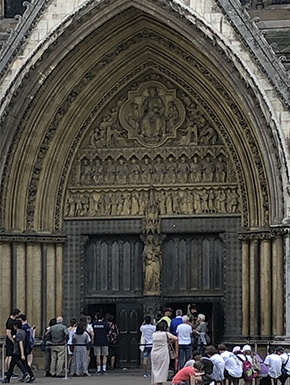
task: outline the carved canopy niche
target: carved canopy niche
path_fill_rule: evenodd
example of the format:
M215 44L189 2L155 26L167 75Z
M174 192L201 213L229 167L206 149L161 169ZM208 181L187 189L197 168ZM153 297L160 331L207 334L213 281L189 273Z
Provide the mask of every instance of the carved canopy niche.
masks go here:
M66 198L65 217L69 218L84 217L117 217L144 215L150 192L153 188L160 216L207 214L239 214L242 206L240 200L241 194L236 174L236 170L232 155L226 145L220 128L213 119L214 111L206 111L200 100L187 90L168 77L152 69L151 64L135 81L128 84L114 96L92 122L75 158L70 174Z

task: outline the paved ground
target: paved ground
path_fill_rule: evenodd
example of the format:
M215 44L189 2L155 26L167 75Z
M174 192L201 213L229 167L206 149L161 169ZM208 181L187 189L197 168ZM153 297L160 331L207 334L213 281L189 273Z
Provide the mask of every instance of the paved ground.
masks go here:
M92 374L92 377L68 377L68 379L60 378L46 378L43 371L35 371L36 380L35 380L34 384L63 385L66 383L66 382L73 385L87 385L91 384L102 385L112 385L116 384L121 385L131 385L135 384L146 385L150 385L150 378L144 378L142 369L129 369L125 370L117 369L116 371L110 372L106 375L97 376ZM20 385L21 383L16 379L11 379L11 384ZM170 381L166 384L170 385Z

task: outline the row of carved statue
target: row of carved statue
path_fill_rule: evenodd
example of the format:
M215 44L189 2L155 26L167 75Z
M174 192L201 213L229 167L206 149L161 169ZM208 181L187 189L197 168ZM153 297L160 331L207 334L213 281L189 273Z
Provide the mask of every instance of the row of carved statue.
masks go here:
M180 191L172 190L164 190L156 191L156 200L158 207L159 215L214 213L238 213L240 209L239 204L239 195L236 188L216 188L204 189L197 189ZM71 217L112 216L144 215L149 198L148 191L138 191L113 192L108 192L102 191L89 193L71 192L67 200L66 211L66 216Z
M80 162L76 185L84 186L95 185L110 185L163 184L188 183L193 183L204 182L209 183L213 182L222 183L228 182L228 165L224 155L220 154L214 159L212 155L208 154L202 159L196 153L190 160L183 154L177 161L171 154L164 162L161 156L157 156L153 161L145 156L140 162L136 157L132 157L128 162L121 156L116 162L110 156L103 162L97 157L92 160L85 157Z

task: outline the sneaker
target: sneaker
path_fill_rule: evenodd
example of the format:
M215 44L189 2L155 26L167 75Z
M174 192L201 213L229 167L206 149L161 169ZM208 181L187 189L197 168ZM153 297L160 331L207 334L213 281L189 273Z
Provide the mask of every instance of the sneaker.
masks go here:
M0 380L1 383L9 383L9 381L5 378L4 378Z
M150 374L146 373L142 376L145 378L150 378Z
M104 375L108 374L107 373L107 371L102 371L101 373Z
M35 382L35 377L34 376L30 378L30 379L31 384L34 380Z
M97 375L101 375L103 373L101 371L97 371L96 374Z
M18 376L20 375L13 374L12 374L11 378L15 379L20 377Z
M30 377L28 373L29 372L25 373L21 379L20 378L19 382L23 382L23 383L27 381L29 379L30 381Z

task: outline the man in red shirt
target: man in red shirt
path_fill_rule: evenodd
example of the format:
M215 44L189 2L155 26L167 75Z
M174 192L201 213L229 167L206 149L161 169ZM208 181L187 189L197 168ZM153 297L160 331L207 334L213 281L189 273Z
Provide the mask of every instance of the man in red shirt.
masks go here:
M201 373L202 365L199 361L195 361L194 366L186 366L177 372L172 381L172 385L195 385L196 381L196 375L200 376L204 373L202 371Z

